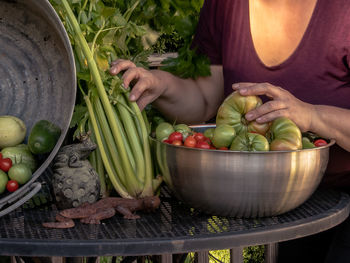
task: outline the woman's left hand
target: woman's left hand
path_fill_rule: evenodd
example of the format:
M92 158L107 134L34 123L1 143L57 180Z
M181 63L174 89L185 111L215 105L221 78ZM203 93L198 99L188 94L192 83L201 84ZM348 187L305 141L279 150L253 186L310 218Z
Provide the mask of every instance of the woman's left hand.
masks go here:
M242 96L253 95L264 95L270 98L271 100L266 102L262 105L251 111L246 114L245 117L248 121L254 120L259 123L264 123L272 121L279 117L286 117L295 122L302 132L309 131L311 123L312 117L314 113L313 105L304 102L298 99L286 90L268 83L236 83L232 85L233 89L238 91Z

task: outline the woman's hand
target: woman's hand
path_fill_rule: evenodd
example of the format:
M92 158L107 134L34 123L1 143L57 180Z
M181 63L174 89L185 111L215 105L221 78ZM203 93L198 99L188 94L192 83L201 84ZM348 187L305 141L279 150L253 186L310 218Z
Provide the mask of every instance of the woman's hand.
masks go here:
M129 99L132 101L136 101L138 105L141 110L148 104L152 102L160 96L164 91L164 85L161 85L161 80L157 76L156 71L150 71L145 69L141 67L137 67L133 62L128 60L119 59L112 62L110 70L109 70L111 75L115 75L123 71L125 71L122 77L123 83L125 88L128 88L133 81L137 81L131 90Z
M245 96L250 95L264 95L272 99L259 107L247 113L244 117L249 121L255 120L259 123L269 122L279 117L283 116L293 120L302 132L309 131L314 112L314 106L298 99L289 92L279 87L266 83L237 83L232 85L232 88L239 91L241 95Z

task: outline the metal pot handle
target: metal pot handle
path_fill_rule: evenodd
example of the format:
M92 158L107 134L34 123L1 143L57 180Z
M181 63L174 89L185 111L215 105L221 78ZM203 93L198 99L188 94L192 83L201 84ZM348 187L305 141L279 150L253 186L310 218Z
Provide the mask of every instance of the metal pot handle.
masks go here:
M31 184L27 191L24 191L21 196L16 196L16 200L17 199L21 197L21 199L4 209L5 210L0 211L0 217L14 210L22 205L27 201L33 197L41 188L42 186L40 182L36 182L32 184ZM12 199L7 201L7 204L14 202L14 199ZM3 205L5 205L5 203L3 204L0 204L0 208L2 208Z

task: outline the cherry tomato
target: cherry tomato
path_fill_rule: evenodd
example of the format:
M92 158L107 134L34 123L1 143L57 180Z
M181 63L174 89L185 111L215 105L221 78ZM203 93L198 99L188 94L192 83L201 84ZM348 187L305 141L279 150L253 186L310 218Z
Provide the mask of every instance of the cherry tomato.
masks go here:
M184 146L194 148L196 146L197 142L193 135L189 135L189 137L188 135L184 142Z
M197 148L206 149L210 149L210 145L206 142L204 141L198 141L195 147Z
M221 147L219 148L217 149L219 150L228 150L228 147Z
M167 139L164 139L163 142L166 143L171 144L171 141Z
M173 132L169 135L168 140L171 142L176 141L174 140L181 141L182 143L183 137L182 133L176 131L174 132Z
M12 166L12 160L9 158L1 158L0 161L0 169L5 172L8 172L9 170Z
M194 134L194 138L195 138L197 142L204 141L205 139L205 137L203 133L197 132Z
M315 146L318 147L324 146L328 144L325 140L321 139L317 139L314 143Z
M19 186L18 182L14 180L9 180L6 185L6 187L9 192L13 192L17 190Z
M175 140L170 143L173 145L182 146L183 145L182 140Z

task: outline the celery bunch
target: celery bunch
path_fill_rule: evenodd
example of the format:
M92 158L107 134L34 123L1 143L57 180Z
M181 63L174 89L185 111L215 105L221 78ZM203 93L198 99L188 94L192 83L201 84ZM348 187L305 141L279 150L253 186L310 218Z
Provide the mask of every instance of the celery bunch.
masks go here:
M97 143L98 149L91 158L91 162L101 177L101 187L104 195L106 190L104 174L107 174L110 182L121 197L128 198L140 198L154 195L162 180L154 177L154 173L149 138L149 126L145 114L141 112L136 103L129 101L128 96L129 91L123 89L120 78L107 75L106 70L106 62L108 68L108 59L95 53L96 43L100 34L106 34L110 31L118 30L118 27L104 28L104 21L100 21L100 28L93 40L89 44L82 30L83 24L79 23L80 17L74 14L71 6L67 0L60 0L60 14L69 33L77 62L81 72L86 73L79 76L85 82L79 81L79 86L86 106L76 107L76 111L81 113L78 129L74 136L84 136L89 131L93 140Z

